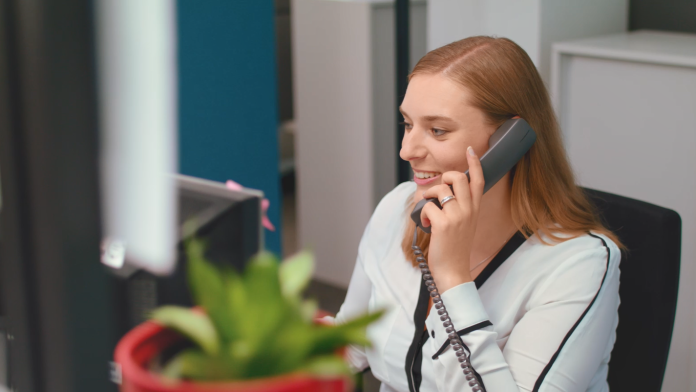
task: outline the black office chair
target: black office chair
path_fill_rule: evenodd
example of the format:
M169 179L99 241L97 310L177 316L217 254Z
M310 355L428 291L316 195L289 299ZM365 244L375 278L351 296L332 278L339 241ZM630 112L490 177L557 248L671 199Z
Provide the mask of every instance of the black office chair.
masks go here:
M623 252L621 261L619 321L616 342L612 352L609 366L608 383L612 392L632 391L660 392L667 361L674 323L678 291L681 244L681 218L675 211L625 197L586 188L586 193L594 204L607 227L614 232L628 248L628 252Z

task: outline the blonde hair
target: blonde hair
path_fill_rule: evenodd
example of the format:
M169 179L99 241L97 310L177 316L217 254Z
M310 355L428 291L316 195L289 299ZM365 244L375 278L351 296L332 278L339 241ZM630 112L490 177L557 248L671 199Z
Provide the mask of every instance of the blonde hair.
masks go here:
M622 244L616 236L604 227L584 193L575 183L575 179L563 146L560 130L545 86L535 66L525 51L510 39L482 36L476 36L457 41L429 52L418 62L409 76L409 80L420 74L441 74L466 88L472 97L469 103L483 112L488 122L496 127L516 115L526 120L537 134L537 141L511 171L511 204L512 218L519 231L527 238L536 234L543 243L548 244L539 234L543 234L548 238L557 243L582 235L590 231L606 235L622 249ZM415 225L409 217L402 244L405 256L416 264L411 248ZM427 258L430 235L419 230L417 242ZM415 206L412 195L407 202L408 212Z

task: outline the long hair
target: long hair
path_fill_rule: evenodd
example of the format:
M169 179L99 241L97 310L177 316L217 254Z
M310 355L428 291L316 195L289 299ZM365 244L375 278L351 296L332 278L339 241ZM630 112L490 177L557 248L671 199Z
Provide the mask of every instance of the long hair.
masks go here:
M616 236L603 226L586 196L577 185L564 148L560 131L546 88L535 66L525 51L510 39L482 36L476 36L457 41L429 52L418 62L409 76L409 80L420 74L440 74L466 88L472 97L469 103L483 112L487 121L496 128L516 114L526 120L537 134L537 141L511 171L511 204L512 218L519 231L527 238L536 234L543 243L548 244L540 234L557 243L582 235L591 230L606 235L622 249L622 244ZM404 255L416 266L411 247L415 225L409 217L402 244ZM417 242L427 258L430 235L419 230ZM415 205L412 195L407 201L406 207L410 212Z

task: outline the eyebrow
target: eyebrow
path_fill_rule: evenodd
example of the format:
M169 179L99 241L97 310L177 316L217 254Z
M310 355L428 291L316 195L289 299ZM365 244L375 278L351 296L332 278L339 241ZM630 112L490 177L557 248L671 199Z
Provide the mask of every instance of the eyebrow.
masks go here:
M444 116L433 115L431 116L425 116L424 115L423 120L430 122L438 121L442 121L455 122L454 120L448 117Z
M446 116L436 115L430 115L422 117L423 120L428 122L441 121L456 122L451 118ZM405 116L408 117L408 116L405 112L400 106L399 108L400 112Z

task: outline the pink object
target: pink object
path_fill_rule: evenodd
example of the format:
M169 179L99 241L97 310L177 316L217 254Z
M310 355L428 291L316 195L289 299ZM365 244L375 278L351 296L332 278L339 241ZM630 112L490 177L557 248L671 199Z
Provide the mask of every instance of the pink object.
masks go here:
M136 327L127 333L119 342L115 350L115 362L120 365L122 377L120 388L120 392L312 392L347 392L352 390L352 383L346 378L318 378L306 374L296 373L254 380L222 382L192 382L186 381L175 383L168 383L152 372L148 371L147 367L151 360L158 355L166 348L181 340L182 336L153 322L149 321Z
M262 220L262 225L267 229L271 231L275 231L275 227L267 217L267 211L270 205L270 201L268 199L264 198L261 203L263 213ZM229 179L226 183L227 188L231 190L242 190L243 186Z

